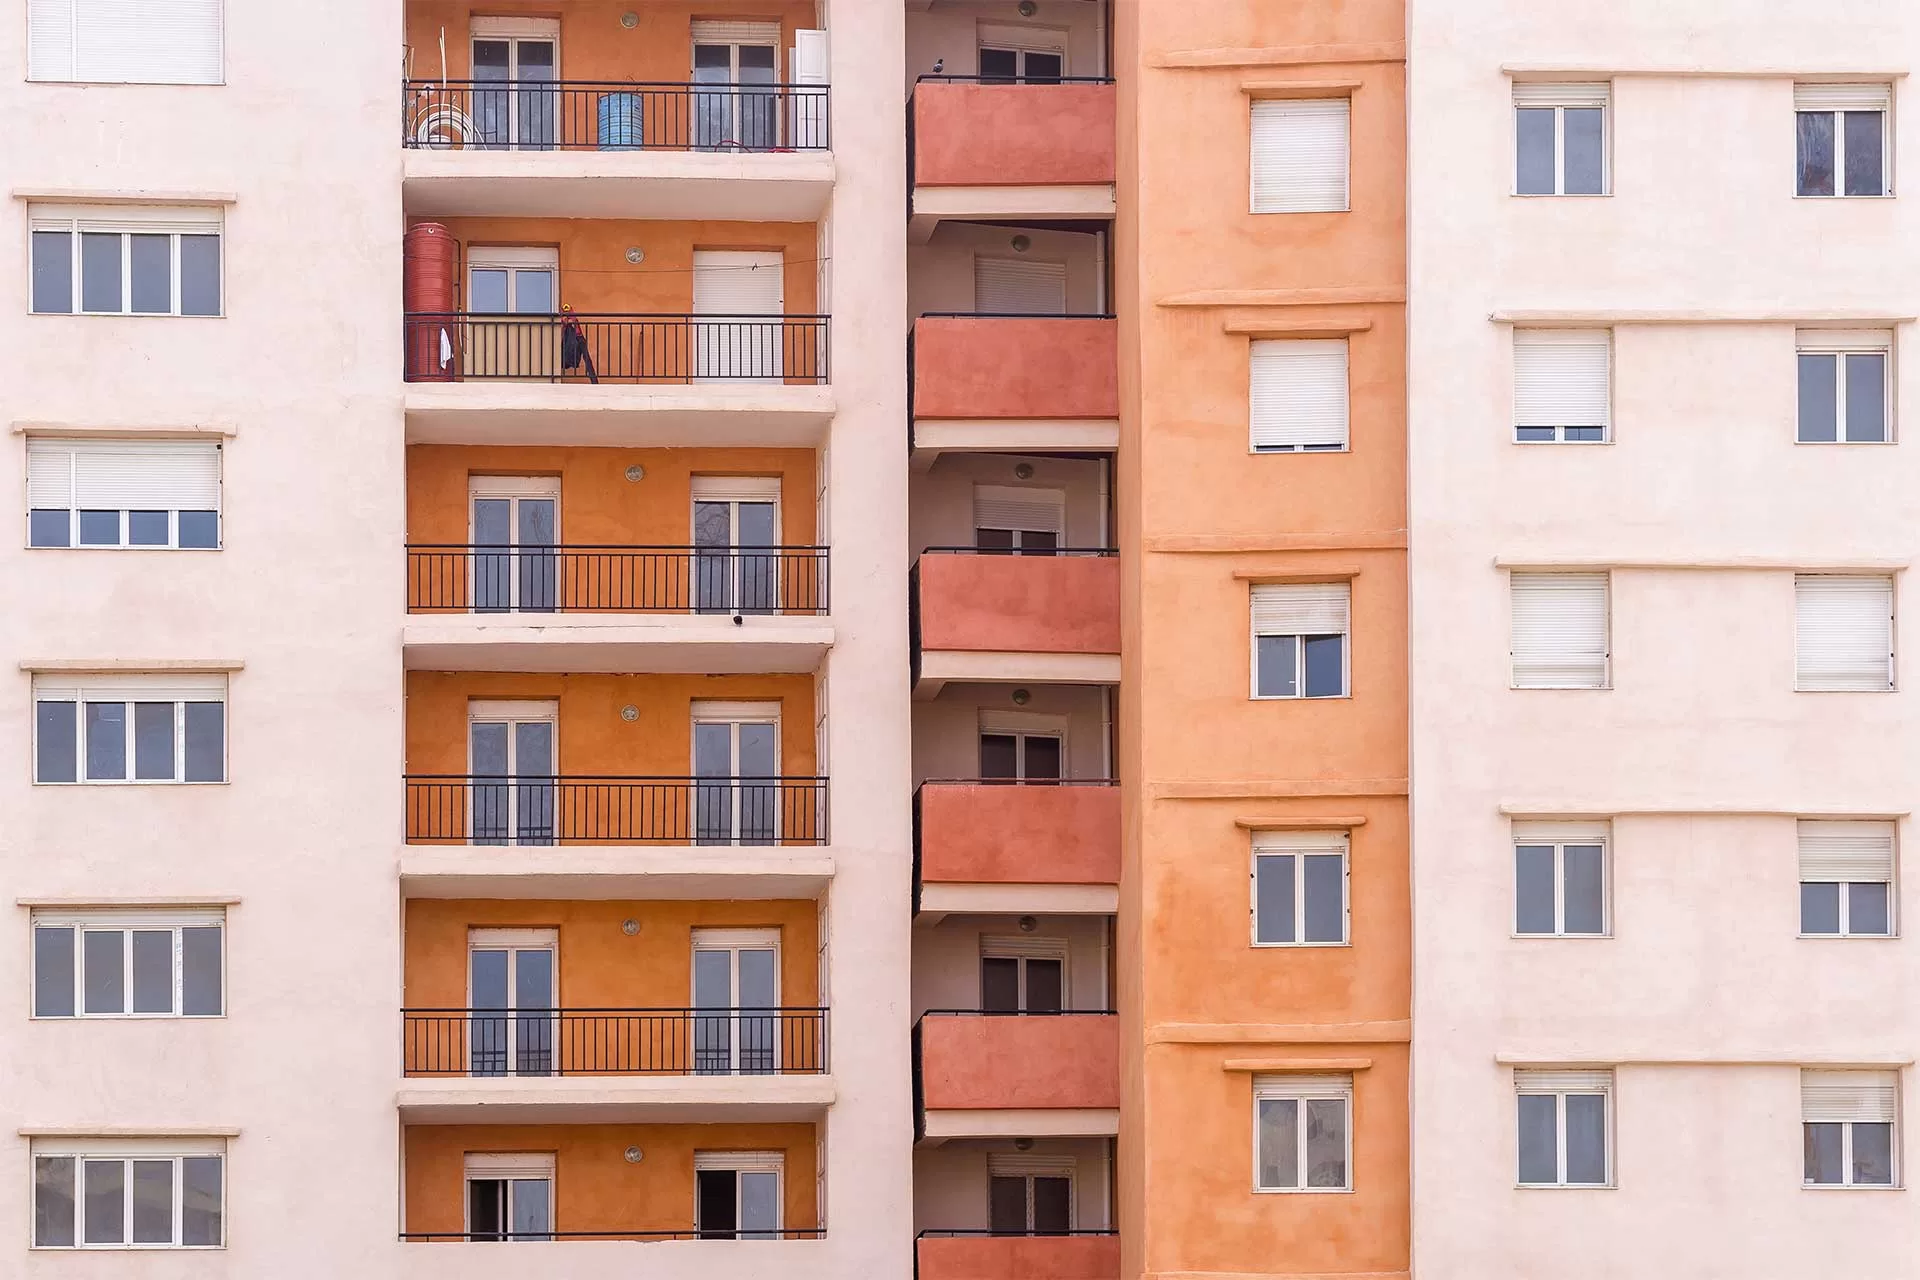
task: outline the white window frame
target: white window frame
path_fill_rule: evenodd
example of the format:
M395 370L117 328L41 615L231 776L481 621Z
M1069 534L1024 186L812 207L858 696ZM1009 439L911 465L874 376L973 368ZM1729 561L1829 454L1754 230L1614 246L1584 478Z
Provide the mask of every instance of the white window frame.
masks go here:
M27 550L131 551L219 551L224 543L224 520L222 511L224 448L219 442L119 440L34 435L27 438L28 487L27 520L23 533ZM130 512L162 510L156 507L107 507L83 504L80 497L80 458L117 453L161 457L175 450L211 451L214 473L213 513L216 525L216 541L212 547L181 547L179 518L183 511L202 511L208 508L175 506L164 509L168 519L168 540L163 544L137 544L130 542ZM64 508L36 505L32 498L37 457L51 460L37 464L43 469L65 463L67 501ZM80 535L80 512L114 510L120 515L118 543L82 543ZM63 510L68 514L68 539L65 546L42 546L32 541L32 512Z
M1840 1125L1842 1138L1841 1159L1842 1180L1838 1182L1815 1182L1807 1179L1803 1155L1802 1189L1821 1191L1886 1191L1902 1189L1904 1174L1901 1152L1901 1127L1899 1100L1902 1073L1897 1069L1879 1070L1823 1070L1801 1069L1801 1125L1803 1145L1807 1126L1817 1123ZM1853 1153L1855 1125L1863 1123L1886 1124L1890 1131L1890 1181L1883 1183L1855 1182ZM1859 1096L1847 1103L1828 1103L1830 1119L1811 1119L1808 1112L1819 1108L1806 1096L1810 1087L1833 1089L1850 1089Z
M67 234L69 241L70 308L65 311L33 311L29 287L29 314L55 316L115 316L135 318L219 319L225 316L227 256L223 213L220 207L149 206L30 205L29 210L29 237L37 233ZM169 309L165 312L133 312L131 242L132 235L166 235L169 239ZM82 234L117 234L120 238L120 309L115 311L86 311L82 255ZM219 309L212 313L182 313L181 238L187 235L210 235L217 241Z
M1355 1192L1354 1160L1355 1113L1352 1074L1324 1075L1258 1074L1252 1079L1252 1191L1256 1194L1351 1194ZM1304 1104L1309 1101L1338 1101L1343 1105L1345 1150L1343 1158L1344 1185L1335 1187L1314 1187L1303 1184L1308 1172L1308 1126L1305 1120ZM1292 1101L1296 1103L1296 1170L1304 1181L1297 1187L1261 1185L1260 1136L1260 1109L1264 1101Z
M55 1252L98 1251L120 1252L158 1250L209 1251L226 1249L229 1185L226 1139L217 1137L180 1137L158 1138L125 1137L119 1138L33 1138L29 1160L29 1179L35 1184L28 1201L37 1214L37 1162L47 1159L70 1159L74 1161L73 1245L40 1244L35 1237L30 1246L35 1251ZM172 1240L167 1242L132 1242L132 1161L166 1160L172 1162ZM213 1158L220 1161L220 1240L213 1244L184 1245L184 1159ZM90 1161L122 1161L122 1242L86 1243L85 1165Z
M1519 691L1605 691L1613 688L1611 655L1612 584L1610 571L1602 570L1597 572L1532 572L1514 571L1509 574L1509 688ZM1604 598L1603 628L1600 679L1594 683L1544 682L1530 677L1523 682L1520 646L1520 616L1517 605L1522 593L1518 588L1543 584L1550 580L1560 580L1575 586L1592 587L1592 579L1601 579ZM1582 659L1581 653L1552 655ZM1539 665L1538 661L1530 658L1525 665L1532 667ZM1564 667L1573 664L1562 662L1553 664Z
M731 1230L735 1240L762 1238L765 1231L770 1230L774 1239L781 1238L785 1232L785 1182L784 1151L711 1151L695 1150L694 1155L693 1206L696 1231ZM697 1174L703 1170L735 1173L735 1222L729 1229L699 1223L699 1184ZM738 1175L743 1173L772 1173L775 1177L775 1224L771 1229L743 1228L738 1223L742 1198L738 1189Z
M1555 1070L1517 1069L1513 1072L1514 1086L1515 1186L1524 1190L1603 1190L1616 1188L1615 1123L1615 1081L1613 1068ZM1519 1098L1523 1096L1549 1096L1555 1099L1556 1180L1552 1182L1526 1182L1519 1179ZM1568 1182L1567 1100L1568 1096L1600 1096L1603 1100L1602 1152L1605 1178L1598 1183ZM1605 1075L1605 1084L1581 1079Z
M1793 688L1795 692L1828 693L1890 693L1898 690L1898 590L1892 574L1803 573L1794 575L1795 668ZM1888 610L1886 684L1880 684L1876 674L1870 687L1851 687L1839 682L1846 678L1817 672L1810 673L1803 667L1801 648L1803 621L1801 614L1804 600L1812 598L1823 586L1843 582L1884 584Z
M1017 72L1012 82L1022 84L1035 83L1048 84L1053 82L1051 77L1044 77L1037 81L1028 79L1027 55L1033 53L1056 56L1060 61L1060 77L1065 78L1072 76L1070 64L1069 32L1063 28L1015 26L982 21L976 24L975 41L976 71L979 67L978 54L984 50L1014 53L1017 59ZM1003 83L1001 78L993 77L990 83Z
M476 1232L471 1217L472 1198L471 1184L478 1181L544 1181L547 1185L547 1224L543 1232L516 1233L511 1230L513 1188L508 1189L508 1224L499 1234L506 1241L546 1239L553 1234L557 1208L555 1197L556 1154L552 1153L471 1153L464 1154L462 1185L463 1232L470 1240Z
M1250 903L1250 944L1256 948L1318 948L1352 946L1351 885L1352 870L1350 832L1337 830L1315 831L1274 831L1257 831L1252 836L1249 881ZM1307 907L1306 898L1305 857L1338 855L1341 862L1341 937L1336 940L1305 940ZM1293 939L1289 941L1263 941L1260 936L1259 884L1261 860L1284 857L1293 859Z
M467 704L467 733L465 737L467 792L467 829L469 841L479 829L477 806L480 796L480 785L471 780L481 776L493 778L497 775L478 775L473 755L473 727L476 723L505 722L509 727L506 742L508 756L504 784L507 788L507 828L504 838L506 846L517 846L521 835L519 789L523 785L518 769L518 740L511 727L520 723L545 722L552 725L553 777L561 776L561 751L559 701L552 699L472 699ZM559 801L556 787L554 799L556 824ZM560 840L556 831L553 842Z
M1611 184L1612 111L1610 82L1575 83L1518 81L1513 84L1513 153L1511 195L1523 199L1609 197L1614 193ZM1600 192L1568 193L1566 189L1566 167L1565 122L1568 109L1598 109L1601 113L1601 153ZM1550 192L1523 193L1519 191L1519 113L1523 110L1552 110L1554 114L1554 190Z
M972 504L969 512L971 541L977 548L981 529L992 529L1011 533L1011 554L1057 552L1067 547L1067 494L1064 488L1037 486L1016 486L977 484L973 487ZM1022 539L1028 533L1043 534L1051 532L1055 539L1052 547L1025 548Z
M1893 333L1889 330L1812 330L1797 330L1795 349L1796 361L1795 444L1819 447L1838 445L1860 446L1897 444L1894 348ZM1800 357L1832 357L1835 362L1835 412L1836 438L1830 442L1802 439L1798 417L1798 382ZM1858 356L1882 356L1884 374L1881 381L1882 419L1885 426L1885 438L1877 441L1856 441L1845 438L1848 402L1847 362Z
M1068 939L1022 935L984 935L980 935L980 959L1010 959L1018 961L1017 1004L1021 1016L1028 1014L1028 960L1055 960L1060 965L1061 1013L1073 1010L1071 945ZM976 964L979 1008L985 1007L984 968Z
M1517 939L1604 939L1612 937L1611 894L1613 883L1613 856L1611 823L1605 820L1590 822L1516 820L1511 823L1513 908L1509 917L1511 936ZM1518 875L1518 849L1523 846L1534 847L1549 846L1553 849L1555 928L1549 932L1524 932L1519 928ZM1566 882L1565 857L1567 846L1599 846L1601 861L1601 928L1599 932L1569 932L1566 927Z
M1077 1163L1072 1155L1016 1153L988 1153L988 1180L998 1178L1022 1180L1025 1184L1026 1204L1025 1224L1028 1232L1034 1232L1035 1206L1034 1179L1039 1178L1058 1178L1067 1181L1068 1233L1079 1230Z
M1067 715L981 710L976 738L976 751L980 746L980 739L989 736L1015 738L1016 772L1014 779L996 779L991 781L1027 781L1026 749L1028 739L1049 738L1058 742L1060 769L1059 781L1070 779L1069 748L1070 719ZM985 779L983 767L979 775ZM1040 779L1050 783L1054 779Z
M117 674L36 675L33 680L32 776L35 786L218 786L230 782L228 754L232 731L227 678L224 673L183 672L163 675ZM39 777L39 704L45 702L71 702L75 704L75 777L73 781L42 781ZM86 708L88 704L121 704L124 708L126 777L114 779L88 778ZM174 777L137 779L136 730L133 706L138 703L159 703L172 705ZM186 704L217 703L222 707L220 779L186 781Z
M737 1011L743 1007L740 1002L740 971L739 956L742 951L769 951L773 952L774 1006L779 1007L783 998L781 932L780 928L711 928L697 927L690 930L688 1003L690 1008L696 1008L696 980L691 962L692 953L700 951L724 951L730 953L730 1002L728 1008Z
M500 322L517 318L528 321L556 315L561 302L559 249L554 247L475 245L467 249L465 255L465 295L469 317L482 322ZM546 271L551 279L555 312L521 312L514 309L518 303L517 273L521 271ZM480 312L472 309L474 272L483 270L507 272L507 310L500 312Z
M1256 98L1249 104L1248 125L1248 213L1257 216L1296 214L1334 214L1350 212L1352 208L1353 98L1349 93L1320 97ZM1318 206L1302 193L1267 192L1267 201L1263 204L1260 184L1259 137L1262 131L1262 118L1283 119L1290 114L1299 117L1338 115L1343 127L1341 145L1341 186L1338 205Z
M1893 171L1895 157L1892 131L1892 87L1889 83L1868 83L1855 84L1799 83L1794 86L1795 144L1794 198L1818 200L1847 199L1886 199L1896 194ZM1844 114L1869 112L1879 114L1881 135L1881 191L1866 195L1849 195L1845 190L1846 160ZM1834 192L1828 196L1799 191L1798 154L1798 117L1805 114L1825 115L1833 118Z
M481 568L483 560L506 559L513 564L507 575L507 613L537 612L543 614L560 610L561 598L554 599L552 609L527 610L522 599L522 565L526 559L551 558L553 562L551 586L556 597L562 597L563 568L558 554L564 543L561 477L550 476L469 475L467 513L466 593L469 613L479 613ZM475 503L481 500L509 501L510 550L480 552L477 537ZM550 550L519 544L521 500L551 500L554 512L554 541ZM490 608L487 613L502 612Z
M199 1021L226 1017L228 952L225 908L81 908L35 909L31 914L29 935L30 1019L42 1021L188 1019ZM209 1014L184 1013L184 929L211 927L220 930L220 1012ZM168 1011L133 1011L133 932L170 932L171 936L172 1008ZM41 1014L38 1009L39 928L73 930L73 1014ZM85 934L96 932L121 932L123 1009L117 1012L88 1012L85 997Z
M1325 339L1289 338L1252 338L1248 347L1249 428L1248 454L1256 456L1287 454L1351 452L1351 343L1348 337ZM1338 357L1340 396L1336 439L1306 439L1304 428L1281 426L1281 430L1297 436L1292 443L1262 444L1258 438L1258 405L1273 398L1289 361L1327 360Z
M1797 824L1798 857L1797 886L1827 882L1838 885L1838 932L1808 932L1805 927L1804 908L1799 906L1800 920L1797 937L1813 940L1888 940L1900 937L1898 823L1891 821L1801 820ZM1886 886L1888 903L1888 928L1883 932L1854 932L1850 917L1850 887L1856 884L1880 884Z
M1351 581L1345 580L1334 583L1310 583L1254 584L1249 595L1249 698L1255 701L1293 702L1320 702L1352 697L1352 662L1353 638ZM1321 631L1297 632L1261 629L1259 600L1263 590L1282 591L1294 587L1314 588L1336 586L1345 592L1345 615L1343 627L1339 632ZM1341 688L1339 693L1308 695L1306 691L1306 657L1305 642L1306 638L1335 634L1340 635L1342 658ZM1263 694L1260 690L1259 640L1263 639L1293 639L1297 692L1290 694Z
M1614 443L1614 345L1612 329L1568 329L1515 327L1512 336L1512 443L1519 446L1600 446ZM1557 346L1590 348L1597 345L1605 348L1605 402L1600 423L1556 423L1524 422L1522 372L1523 350L1536 351ZM1595 428L1601 430L1598 440L1570 439L1566 434L1569 430ZM1552 438L1534 440L1520 439L1521 430L1552 430Z

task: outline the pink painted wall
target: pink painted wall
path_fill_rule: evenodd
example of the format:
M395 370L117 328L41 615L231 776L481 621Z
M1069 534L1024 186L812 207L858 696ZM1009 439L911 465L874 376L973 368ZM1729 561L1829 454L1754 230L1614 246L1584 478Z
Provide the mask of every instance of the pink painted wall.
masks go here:
M919 557L920 629L923 650L1108 654L1120 652L1119 561L1116 557L1073 556L1051 557L988 556L932 553Z
M915 418L1016 419L1113 419L1119 417L1117 321L1090 318L922 317L915 320L913 411Z
M1102 184L1115 182L1115 91L1113 85L1089 84L1039 85L993 85L923 82L916 86L913 98L914 178L916 185L999 186Z
M1079 1237L927 1237L917 1240L919 1280L1118 1280L1120 1273L1120 1249L1118 1236L1087 1236Z
M929 783L920 789L922 878L925 882L1118 884L1120 864L1120 791L1114 786L1014 786Z
M1113 1108L1119 1107L1119 1019L1107 1015L1017 1016L934 1016L921 1020L923 1096L926 1110Z

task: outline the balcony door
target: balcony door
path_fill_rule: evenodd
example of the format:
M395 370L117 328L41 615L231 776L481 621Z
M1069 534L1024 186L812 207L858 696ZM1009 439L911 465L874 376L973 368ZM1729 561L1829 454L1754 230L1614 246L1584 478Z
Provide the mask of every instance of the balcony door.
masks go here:
M558 703L550 701L474 701L469 704L469 768L472 801L469 832L472 844L538 846L555 844L555 818Z
M771 550L779 545L779 477L722 477L694 476L692 480L692 527L695 550L694 607L702 613L772 613L778 609L779 558Z
M985 781L1051 783L1063 778L1067 724L1065 717L1015 713L984 713L981 718L979 750L980 777Z
M784 1154L780 1152L694 1152L696 1204L695 1221L697 1235L703 1239L776 1239L782 1231L782 1182Z
M1055 1014L1063 1012L1068 949L1065 940L1020 936L998 937L982 937L981 976L981 1011L991 1014Z
M1021 555L1054 555L1063 543L1066 495L1064 490L976 484L974 494L975 549L986 553Z
M982 24L978 28L978 69L983 82L1002 84L1037 84L1058 83L1066 72L1066 32L1058 30Z
M471 30L473 137L478 148L546 150L556 146L559 102L556 83L558 79L559 22L556 18L473 18Z
M780 128L778 55L782 32L778 22L697 20L692 24L693 144L697 150L768 150L781 146Z
M694 1069L697 1074L765 1074L779 1070L778 1034L779 978L779 930L693 930Z
M693 372L695 381L776 381L784 375L784 256L776 251L695 250L693 270L694 353Z
M693 707L693 770L695 777L695 843L703 845L768 845L779 840L780 719L778 703L694 702Z
M555 477L472 476L469 481L472 564L471 600L474 612L553 612L557 605L558 571L557 557L560 480Z
M466 378L559 378L563 373L561 329L555 319L558 312L558 249L548 247L472 246L467 250L467 319L462 372Z
M555 1073L557 1033L557 930L476 929L469 932L468 1005L470 1012L469 1073L475 1076L546 1076Z
M555 1160L551 1153L468 1153L464 1158L467 1195L466 1228L469 1239L477 1241L531 1241L549 1239L553 1228L553 1184Z
M1065 1235L1073 1230L1074 1210L1074 1162L1072 1157L996 1154L989 1156L990 1200L990 1229L993 1235Z

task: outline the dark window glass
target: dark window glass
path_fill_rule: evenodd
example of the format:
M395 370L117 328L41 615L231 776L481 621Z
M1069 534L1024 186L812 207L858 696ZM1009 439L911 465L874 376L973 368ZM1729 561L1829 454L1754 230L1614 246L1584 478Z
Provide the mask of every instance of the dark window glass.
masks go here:
M1803 353L1798 356L1798 441L1812 443L1837 441L1837 400L1838 356L1834 354Z
M135 546L167 546L169 539L169 514L164 511L129 511L128 515L128 544Z
M1515 932L1521 934L1552 934L1558 932L1555 907L1555 849L1549 845L1518 845L1515 851Z
M1528 108L1516 110L1516 149L1517 157L1516 192L1522 195L1555 195L1555 125L1553 108Z
M1891 1185L1893 1177L1892 1162L1892 1125L1884 1122L1855 1122L1852 1126L1852 1171L1853 1183L1861 1185Z
M1834 130L1835 116L1827 112L1798 112L1797 117L1797 194L1804 196L1830 196L1834 194Z
M1845 194L1849 196L1878 196L1885 193L1883 152L1884 114L1872 111L1852 111L1844 113L1843 126L1845 165Z
M131 312L144 314L166 314L172 312L172 239L171 235L135 234L128 237L130 244Z
M118 234L81 233L82 307L83 311L118 313L122 311L122 236Z
M180 236L180 310L183 315L215 316L221 314L220 263L220 236L195 234Z
M1563 439L1568 442L1600 442L1604 440L1605 428L1597 426L1567 426L1563 432Z
M981 1009L986 1012L1016 1012L1020 1009L1019 994L1019 960L1012 957L983 957L981 963Z
M187 1016L218 1016L223 1012L222 928L218 925L189 927L182 930L182 1013Z
M1822 882L1818 883L1802 883L1800 887L1801 907L1801 933L1811 935L1832 935L1840 932L1840 884Z
M1028 531L1019 532L1020 553L1030 555L1051 555L1059 548L1059 534L1052 531Z
M1605 1097L1597 1095L1569 1094L1563 1099L1566 1110L1567 1183L1583 1185L1598 1185L1606 1182L1605 1127Z
M36 707L36 781L44 783L69 783L77 781L78 738L77 733L78 705L71 701L38 701Z
M1305 697L1335 697L1345 695L1345 670L1343 657L1345 638L1341 636L1310 636L1304 638L1305 660Z
M191 702L185 704L185 782L218 782L224 780L224 704L217 702Z
M127 776L126 745L126 703L89 703L85 703L87 778L91 780L124 780Z
M1256 940L1262 943L1291 943L1295 941L1295 856L1290 854L1280 855L1260 855L1256 861Z
M1030 51L1024 55L1025 65L1024 79L1028 83L1057 83L1061 79L1064 68L1064 57L1057 53Z
M40 1157L35 1160L35 1245L52 1247L69 1247L75 1244L75 1187L76 1161L74 1157Z
M995 1176L990 1178L990 1231L996 1235L1024 1235L1028 1229L1027 1198L1027 1179L1020 1177Z
M34 934L35 1015L41 1017L72 1017L75 1013L75 930L70 927L35 927Z
M1004 553L1010 553L1014 546L1014 536L1012 530L977 528L975 546L977 550Z
M1844 1181L1843 1166L1843 1137L1841 1123L1803 1123L1804 1155L1804 1182L1820 1185L1838 1185Z
M171 930L137 930L132 933L132 1013L172 1013L174 1009L173 990L173 934Z
M983 79L1003 83L1012 83L1018 76L1018 55L1016 51L982 48L979 52L979 74Z
M182 511L177 513L178 527L178 545L183 548L202 549L216 549L219 544L218 513L211 511Z
M980 766L982 779L1013 779L1018 777L1018 739L1015 735L995 734L982 734L980 740Z
M1024 738L1024 777L1031 780L1057 780L1061 778L1061 740L1055 736L1029 735Z
M31 284L32 310L37 313L71 313L73 307L71 235L66 232L33 232L31 239L32 243Z
M72 528L71 514L68 510L36 509L29 512L29 545L35 547L66 547L71 544Z
M1890 915L1889 884L1882 882L1859 882L1846 885L1848 896L1848 931L1853 934L1872 935L1884 935L1890 933Z
M1600 845L1567 845L1563 851L1564 884L1563 889L1564 933L1596 935L1604 933L1604 855Z
M116 929L82 931L82 944L84 1010L88 1013L118 1014L126 1012L125 991L125 932Z
M733 1238L737 1226L738 1202L736 1172L729 1170L697 1170L696 1174L697 1184L697 1213L696 1230L704 1238Z
M1518 1180L1524 1184L1553 1184L1559 1181L1557 1158L1557 1097L1545 1094L1520 1094L1518 1098Z
M174 1162L170 1159L152 1160L132 1160L130 1187L132 1227L132 1242L136 1244L171 1244L173 1240L173 1194Z
M1555 442L1558 438L1558 433L1554 427L1546 426L1515 426L1516 440L1520 442Z
M1846 439L1850 442L1883 442L1887 439L1886 408L1886 355L1873 353L1851 353L1846 356Z
M1071 1220L1071 1181L1064 1177L1037 1176L1032 1180L1033 1194L1033 1229L1038 1234L1064 1235L1069 1231Z
M475 1239L499 1240L504 1232L506 1215L505 1210L507 1183L504 1179L473 1179L468 1181L468 1232Z
M134 708L135 776L139 780L171 780L176 776L175 761L174 703L135 703Z
M1329 1099L1310 1099L1303 1102L1307 1134L1306 1152L1308 1165L1307 1186L1317 1188L1339 1188L1347 1185L1346 1162L1346 1137L1347 1105L1345 1101Z
M1263 697L1291 697L1297 695L1298 688L1296 669L1298 638L1293 636L1258 636L1257 641L1257 693Z
M1029 958L1025 961L1026 971L1026 988L1025 1011L1033 1013L1057 1013L1063 1009L1063 963L1056 959Z
M1306 856L1304 863L1305 942L1337 943L1345 940L1345 859L1339 855L1315 854Z
M80 545L85 546L117 546L121 544L121 511L82 510L79 515Z
M1604 189L1604 110L1600 108L1568 108L1563 111L1563 123L1565 156L1564 193L1570 195L1599 195Z

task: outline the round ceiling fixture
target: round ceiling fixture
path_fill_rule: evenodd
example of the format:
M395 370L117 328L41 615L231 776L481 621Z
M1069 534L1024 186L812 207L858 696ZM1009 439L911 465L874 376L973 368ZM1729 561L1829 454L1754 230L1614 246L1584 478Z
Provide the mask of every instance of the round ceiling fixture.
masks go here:
M1020 0L1017 9L1021 16L1030 18L1036 15L1038 6L1035 0Z
M638 12L630 11L621 13L620 20L622 27L630 30L636 28L639 22Z
M620 715L623 721L630 723L637 721L639 714L637 706L630 704L626 704L620 710Z
M1016 688L1011 695L1012 702L1016 705L1023 706L1028 704L1032 698L1030 692L1024 688Z
M639 465L632 465L625 469L625 479L630 482L638 482L644 479L646 473L643 467Z
M644 250L638 246L631 246L625 252L625 259L631 264L641 264L645 258Z
M1028 1137L1022 1137L1014 1139L1014 1146L1016 1150L1024 1152L1032 1149L1034 1142L1032 1138Z
M622 932L628 936L636 936L640 929L639 923L636 919L628 918L622 922Z
M1014 472L1015 477L1022 480L1031 479L1035 472L1033 464L1023 462L1016 465Z
M1018 926L1021 931L1029 933L1034 932L1037 928L1037 918L1028 914L1027 916L1021 916L1018 921Z
M1031 238L1023 233L1012 237L1010 244L1012 249L1017 253L1026 253L1031 247Z
M626 1162L636 1164L642 1161L643 1155L642 1149L637 1146L629 1146L624 1153L624 1158Z

